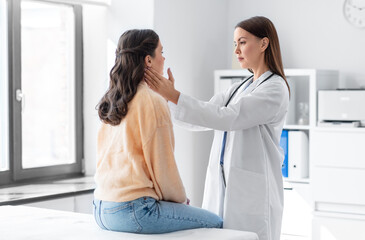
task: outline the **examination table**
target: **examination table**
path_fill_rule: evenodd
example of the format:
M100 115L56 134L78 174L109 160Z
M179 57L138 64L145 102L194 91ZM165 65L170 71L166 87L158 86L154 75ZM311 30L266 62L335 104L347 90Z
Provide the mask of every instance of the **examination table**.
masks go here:
M171 233L146 235L106 231L99 228L94 221L93 216L89 214L52 210L40 208L23 206L0 206L0 239L3 240L64 240L143 240L174 239L186 240L190 239L205 240L258 240L256 233L224 229L197 229L180 231Z

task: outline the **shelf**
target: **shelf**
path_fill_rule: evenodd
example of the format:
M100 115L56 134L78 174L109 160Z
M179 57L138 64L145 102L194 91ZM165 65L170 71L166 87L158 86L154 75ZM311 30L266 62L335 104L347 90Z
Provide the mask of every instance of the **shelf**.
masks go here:
M365 220L365 216L361 214L352 214L348 213L332 212L328 212L315 210L313 213L314 216L321 217L327 217L343 219L360 220Z
M354 128L348 127L316 127L312 129L316 131L336 132L361 132L361 133L365 132L365 127L358 127Z
M309 178L297 179L283 178L284 182L293 183L308 183L308 184L310 183L310 179Z
M288 130L309 130L310 128L310 126L306 125L285 125L283 128L283 129Z

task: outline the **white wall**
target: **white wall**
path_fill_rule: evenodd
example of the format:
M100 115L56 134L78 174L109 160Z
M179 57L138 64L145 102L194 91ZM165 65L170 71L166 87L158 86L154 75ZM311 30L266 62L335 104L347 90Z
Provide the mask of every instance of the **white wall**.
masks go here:
M99 126L99 121L96 109L95 108L102 93L106 79L106 62L107 58L106 54L107 34L105 26L106 24L107 8L102 6L84 5L83 8L83 19L84 65L84 97L83 101L84 109L84 148L85 170L86 174L92 175L95 171L96 159L96 146L97 130Z
M109 80L108 74L115 60L115 50L119 37L125 30L133 28L153 28L153 1L149 0L136 0L132 1L124 0L112 0L110 6L93 5L87 4L83 5L84 49L84 147L85 171L87 175L92 175L95 173L96 159L96 145L97 133L100 123L95 107L107 88Z
M227 38L232 39L234 27L238 22L247 18L258 15L265 16L272 20L277 29L279 36L283 58L284 68L305 68L328 69L335 69L340 71L341 87L357 87L361 86L365 87L365 63L364 59L365 49L365 29L358 29L348 24L343 15L342 9L344 0L308 0L304 1L292 0L258 0L254 1L244 0L228 0L228 23L227 28L229 31ZM232 40L227 46L227 52L232 52ZM227 64L231 64L231 56L227 56Z
M219 0L155 0L154 24L154 28L159 35L164 49L164 56L166 57L165 68L171 67L173 73L176 81L175 85L177 89L186 94L188 94L203 100L209 100L214 91L214 87L213 70L220 69L228 67L225 60L227 55L225 47L226 45L227 5L225 1ZM206 168L208 161L213 133L211 132L199 133L192 133L175 126L175 153L176 159L188 196L191 200L192 205L201 206L203 194Z

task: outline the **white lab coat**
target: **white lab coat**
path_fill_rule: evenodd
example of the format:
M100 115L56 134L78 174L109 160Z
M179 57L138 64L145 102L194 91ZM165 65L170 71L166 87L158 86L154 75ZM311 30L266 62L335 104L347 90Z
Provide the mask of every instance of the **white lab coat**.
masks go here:
M284 80L276 74L259 86L258 85L272 73L268 70L244 90L246 83L238 91L232 99L228 107L224 107L230 95L238 87L239 83L234 84L225 92L216 94L209 102L200 101L189 96L181 94L177 104L169 103L174 122L180 125L189 126L191 130L202 130L211 129L215 131L206 178L203 204L203 208L213 212L224 218L224 228L256 232L261 240L279 240L280 236L283 206L283 188L281 166L284 158L283 151L280 146L280 138L289 103L289 93ZM228 132L224 160L224 165L227 187L224 188L219 161L224 130Z

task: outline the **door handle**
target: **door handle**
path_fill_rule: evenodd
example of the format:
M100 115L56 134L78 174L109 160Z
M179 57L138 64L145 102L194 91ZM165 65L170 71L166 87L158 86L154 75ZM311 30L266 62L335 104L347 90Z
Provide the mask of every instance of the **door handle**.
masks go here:
M25 95L23 94L21 89L17 89L16 92L16 100L21 103L21 111L23 114L23 112L25 108Z
M24 95L23 94L21 90L22 89L17 89L16 92L16 100L19 102L21 102L23 98Z

